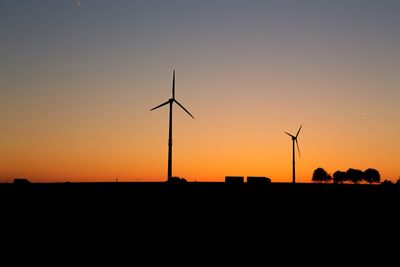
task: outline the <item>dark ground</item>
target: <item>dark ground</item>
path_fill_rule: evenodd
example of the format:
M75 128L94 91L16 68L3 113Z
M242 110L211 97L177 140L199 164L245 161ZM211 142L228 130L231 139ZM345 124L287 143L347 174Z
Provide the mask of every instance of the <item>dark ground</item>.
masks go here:
M260 257L260 248L267 255L272 256L265 250L272 248L280 252L302 250L306 253L326 252L349 253L355 249L360 249L366 254L379 248L388 253L388 248L397 248L398 242L400 188L395 186L373 185L295 184L276 183L261 185L230 185L223 183L206 183L199 182L178 184L158 183L66 183L44 184L0 184L0 194L2 233L11 235L12 239L22 243L28 243L32 247L36 241L44 239L48 248L64 247L71 241L74 248L79 247L127 248L131 251L173 251L178 254L188 250L202 255L219 254L222 250L231 249L230 260L244 249Z
M199 182L176 184L161 183L82 183L4 184L0 184L0 199L3 210L10 213L27 214L34 213L43 215L76 216L88 217L95 216L111 216L141 220L145 217L168 217L167 223L175 221L173 215L177 217L189 218L198 216L203 219L208 218L212 220L233 217L239 217L243 219L260 218L273 221L275 216L300 217L308 216L316 220L322 216L328 217L358 218L358 216L379 216L388 219L399 210L400 198L400 188L394 185L390 186L379 185L327 184L302 184L276 183L261 185L230 185L223 183L207 183Z

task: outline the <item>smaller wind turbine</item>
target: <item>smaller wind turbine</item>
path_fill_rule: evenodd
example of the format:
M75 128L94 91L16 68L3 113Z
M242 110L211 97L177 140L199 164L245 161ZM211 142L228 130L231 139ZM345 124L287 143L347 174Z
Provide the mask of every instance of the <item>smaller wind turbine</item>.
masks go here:
M171 181L172 175L172 117L173 111L172 113L173 108L173 104L175 103L180 107L190 116L194 119L194 118L190 112L182 105L175 99L175 69L173 72L172 97L167 101L151 109L151 111L159 108L165 105L169 104L169 131L168 152L168 166L167 181Z
M295 165L295 144L296 142L298 153L299 153L299 157L301 157L300 152L299 146L297 138L299 134L302 127L302 125L301 125L295 136L287 132L284 132L292 138L292 143L293 141L292 148L293 158L292 162L293 166L292 175L292 182L293 184L296 183Z

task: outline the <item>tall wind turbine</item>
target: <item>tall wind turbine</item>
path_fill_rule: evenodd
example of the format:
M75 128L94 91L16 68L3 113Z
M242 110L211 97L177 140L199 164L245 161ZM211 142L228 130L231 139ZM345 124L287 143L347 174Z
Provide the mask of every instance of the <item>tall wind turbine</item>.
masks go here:
M302 125L301 125L297 132L297 134L295 136L287 132L284 132L292 138L292 148L293 158L292 162L293 166L292 175L292 182L293 184L296 183L295 165L295 144L296 142L298 152L300 157L300 151L297 138L299 134L302 127Z
M175 103L179 106L190 116L194 119L194 118L186 108L178 102L175 98L175 69L173 72L172 97L167 101L151 109L151 111L159 108L165 105L169 104L170 109L169 110L169 130L168 151L168 173L167 180L170 181L172 176L172 115L173 103Z

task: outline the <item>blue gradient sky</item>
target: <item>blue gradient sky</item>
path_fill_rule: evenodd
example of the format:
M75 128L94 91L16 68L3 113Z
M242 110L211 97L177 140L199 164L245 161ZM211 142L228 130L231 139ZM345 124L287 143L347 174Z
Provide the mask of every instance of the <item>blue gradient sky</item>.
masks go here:
M73 8L73 0L46 1L0 0L0 141L0 182L20 175L36 181L62 181L66 180L105 181L117 177L121 180L157 180L166 178L168 110L148 111L170 97L172 70L177 69L177 97L197 118L193 121L179 110L175 109L174 142L174 174L192 180L223 180L225 175L266 175L277 181L291 181L291 141L282 131L295 132L300 124L305 124L300 140L302 157L298 162L298 181L309 181L314 169L324 167L329 173L350 168L377 168L384 178L397 179L400 175L399 157L400 137L400 1L380 0L241 1L233 0L172 1L82 0L79 8Z

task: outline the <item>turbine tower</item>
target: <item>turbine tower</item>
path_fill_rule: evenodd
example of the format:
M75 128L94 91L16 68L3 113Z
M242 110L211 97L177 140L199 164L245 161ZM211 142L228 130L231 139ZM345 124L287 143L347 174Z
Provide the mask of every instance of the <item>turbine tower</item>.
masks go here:
M287 132L284 132L291 137L292 141L292 154L293 152L292 158L293 156L292 162L293 166L292 175L292 183L295 184L296 182L295 165L295 144L296 142L298 153L299 153L299 157L301 156L297 138L299 134L302 127L302 125L301 125L295 136Z
M173 103L175 103L179 106L190 116L194 119L194 118L190 112L182 105L175 99L175 69L173 72L172 97L167 101L151 109L151 111L159 108L165 105L169 104L169 130L168 151L168 170L167 181L171 181L172 173L172 117L173 111L172 113L173 107Z

